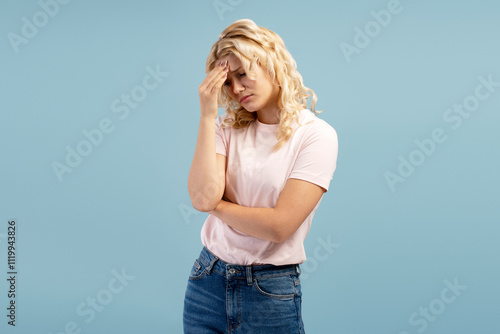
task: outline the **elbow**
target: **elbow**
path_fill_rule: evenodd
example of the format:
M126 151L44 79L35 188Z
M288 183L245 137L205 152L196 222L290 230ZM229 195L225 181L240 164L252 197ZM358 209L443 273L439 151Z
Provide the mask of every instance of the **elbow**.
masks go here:
M292 235L288 234L280 233L275 233L271 241L275 243L281 244L282 243L286 241Z
M191 202L194 209L201 212L207 212L211 211L215 209L217 205L217 203L215 202L206 201L192 200Z
M282 243L286 241L294 235L303 222L295 219L291 219L285 216L286 217L275 217L275 224L272 230L272 234L271 241L278 243Z
M294 232L290 233L291 232L287 229L282 227L283 225L278 224L278 225L274 230L272 234L271 241L275 243L282 243L289 239L289 238L293 233Z
M208 212L214 210L219 203L222 198L222 194L219 192L206 191L201 191L197 188L193 186L189 181L188 183L188 190L191 201L193 208L201 212Z
M275 237L271 240L272 242L280 244L286 241L288 239L285 237L277 236Z

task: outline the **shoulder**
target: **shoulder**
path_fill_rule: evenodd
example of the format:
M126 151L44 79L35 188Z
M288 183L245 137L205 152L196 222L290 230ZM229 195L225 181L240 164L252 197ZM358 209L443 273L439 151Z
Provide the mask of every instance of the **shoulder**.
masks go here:
M218 118L215 119L215 123L218 127L219 126L223 123L225 119L229 117L229 115L227 114L223 114L216 117Z
M230 117L229 115L224 113L224 114L218 116L215 120L215 124L216 132L223 134L227 135L225 136L230 136L234 129L232 126L228 126L224 124L224 121Z
M324 120L320 118L314 113L308 109L305 109L300 112L298 121L300 124L297 129L297 133L301 133L306 138L318 140L318 139L333 142L337 142L338 138L336 130L329 123Z

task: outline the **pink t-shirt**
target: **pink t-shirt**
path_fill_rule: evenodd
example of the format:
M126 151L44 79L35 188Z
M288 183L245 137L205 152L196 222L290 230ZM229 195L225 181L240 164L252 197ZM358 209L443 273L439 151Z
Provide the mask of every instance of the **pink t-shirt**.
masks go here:
M338 148L337 132L328 123L317 117L308 109L300 111L299 122L304 126L293 125L295 130L293 136L278 151L272 152L273 146L277 143L276 132L279 124L265 124L256 120L245 129L221 128L219 126L226 115L219 116L216 120L216 153L225 155L227 163L225 196L232 202L246 207L274 207L281 192L289 178L300 179L316 184L327 190L336 167ZM296 231L283 243L276 243L251 236L231 227L212 214L208 216L201 230L201 239L203 245L225 262L242 265L259 264L267 264L280 265L302 263L307 259L303 243L310 229L313 216L319 203Z

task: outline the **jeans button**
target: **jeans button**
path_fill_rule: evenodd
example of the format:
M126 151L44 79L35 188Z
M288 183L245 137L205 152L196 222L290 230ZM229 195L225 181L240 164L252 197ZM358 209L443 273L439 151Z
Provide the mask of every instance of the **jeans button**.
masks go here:
M230 268L229 270L229 274L233 275L234 273L235 275L236 271L234 268Z

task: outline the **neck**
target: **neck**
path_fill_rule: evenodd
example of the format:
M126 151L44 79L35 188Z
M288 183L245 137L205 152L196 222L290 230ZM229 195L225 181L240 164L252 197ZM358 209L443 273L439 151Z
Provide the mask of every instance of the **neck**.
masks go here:
M278 110L276 107L275 109L271 110L261 110L257 111L257 117L260 122L266 124L277 124L280 122Z

